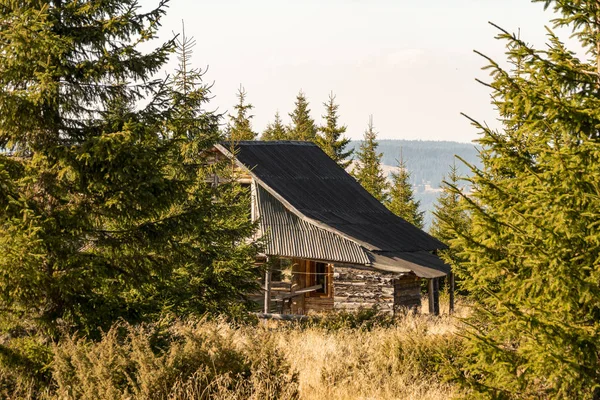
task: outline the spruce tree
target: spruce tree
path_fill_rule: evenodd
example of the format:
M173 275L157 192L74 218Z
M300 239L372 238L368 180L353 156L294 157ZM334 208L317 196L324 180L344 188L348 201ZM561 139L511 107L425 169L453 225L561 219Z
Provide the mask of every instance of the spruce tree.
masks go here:
M260 139L264 141L269 141L288 140L288 132L281 119L278 110L275 115L274 122L268 124Z
M135 0L113 2L60 2L6 3L0 10L0 19L5 25L0 31L0 141L0 146L9 149L13 155L0 154L0 330L16 333L35 332L53 335L65 330L94 335L118 319L137 321L154 318L166 309L195 314L224 307L222 289L232 289L234 282L246 282L252 269L252 248L242 240L253 231L247 213L232 207L232 195L212 189L201 169L208 149L218 138L218 116L201 110L207 99L205 86L193 88L194 73L183 67L172 84L152 78L165 64L176 44L171 41L145 54L138 48L154 37L167 2L142 15ZM238 297L238 291L225 298Z
M470 221L469 216L465 209L464 199L456 192L459 190L460 178L456 164L453 163L447 176L441 184L442 191L437 199L433 212L434 216L429 233L442 242L448 245L457 238L458 232L468 232ZM443 258L446 263L452 265L452 269L455 274L462 276L460 259L458 255L462 250L462 248L455 248L438 251L438 254Z
M288 130L288 134L289 140L310 141L315 141L317 134L317 128L314 121L310 115L309 104L304 94L301 90L296 97L295 108L293 112L289 114L291 120L291 124Z
M251 122L253 115L249 115L249 112L255 107L251 104L246 102L247 93L241 85L237 92L238 103L234 106L235 114L229 116L230 120L227 132L228 139L234 142L245 140L254 140L257 135L252 129Z
M374 129L372 115L369 119L368 129L365 132L363 140L357 153L357 162L352 172L352 174L365 189L378 200L383 202L387 201L388 196L387 192L388 184L381 166L382 153L377 152L378 143L377 140L377 134Z
M252 304L245 300L246 295L258 289L256 282L257 269L254 262L259 243L253 243L246 240L253 235L256 225L250 218L251 201L249 191L237 184L229 161L215 162L211 151L214 144L222 139L218 127L223 116L206 110L211 94L212 86L203 83L204 71L191 67L190 62L195 39L186 37L185 30L175 44L180 63L171 83L173 102L167 122L168 132L179 137L179 150L171 159L179 158L179 172L177 179L184 184L186 196L181 202L172 205L175 209L174 216L181 220L171 240L178 257L170 261L173 273L168 282L169 286L161 291L164 297L161 307L179 315L214 313L223 313L236 316ZM212 183L214 175L221 177L218 186Z
M472 221L470 230L460 230L457 238L450 240L452 248L459 250L464 269L463 285L473 296L473 315L467 320L465 359L459 378L469 391L468 398L545 399L597 398L600 391L600 190L600 2L540 1L557 13L553 27L569 27L592 59L584 60L568 49L552 31L548 29L548 46L541 50L532 47L515 35L501 29L498 38L507 44L507 68L488 58L493 102L503 124L502 130L494 130L473 120L480 133L482 169L473 168L472 193L464 196Z
M410 173L406 167L405 161L401 155L398 161L398 172L392 172L392 181L389 192L389 199L386 203L387 208L396 215L402 218L422 230L424 223L424 212L419 210L420 202L414 199L414 195L410 181Z
M352 161L349 158L353 155L353 149L345 150L351 140L343 136L347 128L345 125L338 125L338 111L339 105L335 103L335 95L330 93L328 102L322 104L326 109L326 113L323 117L325 120L325 124L317 129L321 134L317 136L316 143L335 161L344 169L348 167Z

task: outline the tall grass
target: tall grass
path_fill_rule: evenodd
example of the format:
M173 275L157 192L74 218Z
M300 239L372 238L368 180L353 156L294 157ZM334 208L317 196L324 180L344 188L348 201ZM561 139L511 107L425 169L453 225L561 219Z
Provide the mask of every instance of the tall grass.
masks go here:
M355 328L328 329L326 325L312 327L302 330L284 329L278 334L279 345L293 369L299 372L299 391L303 399L424 399L447 399L457 394L457 389L444 378L462 349L462 340L456 333L459 321L447 314L438 317L422 314L408 314L398 318L392 326L385 321L381 326L366 324L367 329ZM459 305L457 312L462 315L468 312L466 308Z
M426 314L406 315L392 321L386 317L377 316L368 319L347 314L339 314L306 324L266 324L234 326L224 321L173 321L147 326L116 325L97 342L71 335L48 347L49 361L37 374L30 374L3 363L0 367L0 398L83 399L385 399L447 399L457 392L451 383L444 382L444 372L461 350L461 339L455 335L457 321L447 315L435 317Z

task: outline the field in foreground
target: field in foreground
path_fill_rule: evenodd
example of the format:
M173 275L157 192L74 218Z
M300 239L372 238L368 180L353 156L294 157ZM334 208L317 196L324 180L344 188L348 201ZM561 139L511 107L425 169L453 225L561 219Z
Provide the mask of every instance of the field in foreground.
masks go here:
M5 346L27 350L33 362L29 368L11 368L5 357L0 370L0 398L120 399L361 399L447 399L456 393L456 389L444 380L445 370L461 350L462 342L456 334L457 320L446 315L431 317L427 314L403 316L394 321L384 317L366 318L340 314L300 326L275 323L237 326L221 321L172 322L144 327L117 325L97 343L73 337L45 347L39 343L18 341L4 342Z
M332 331L315 328L301 330L283 330L277 332L277 344L294 370L298 371L300 399L449 399L455 392L455 388L444 380L445 370L460 351L461 341L455 334L456 322L446 315L437 318L426 315L405 316L394 326L375 327L371 330L347 329Z

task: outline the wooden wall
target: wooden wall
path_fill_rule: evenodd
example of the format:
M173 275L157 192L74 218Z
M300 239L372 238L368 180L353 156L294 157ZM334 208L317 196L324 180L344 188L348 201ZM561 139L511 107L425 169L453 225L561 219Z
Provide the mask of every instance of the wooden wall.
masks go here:
M333 310L334 306L333 291L333 279L328 279L328 295L321 295L314 293L308 293L303 296L299 296L294 298L291 305L291 314L304 314L325 312ZM292 290L309 287L313 284L310 280L310 276L305 273L309 271L309 264L312 261L301 259L293 259L293 264L292 271L297 273L293 275L292 286ZM333 269L333 265L328 265L329 270L332 274Z
M334 309L339 310L356 310L360 308L371 308L376 305L383 311L393 312L394 308L394 275L358 266L353 266L335 265L333 277L334 295Z
M394 307L396 312L403 308L406 310L416 311L421 305L421 279L420 279L414 275L404 275L394 280Z
M353 311L363 308L370 308L377 306L381 311L393 313L401 309L416 310L421 304L421 280L413 275L401 275L374 270L366 267L335 264L329 267L332 274L329 283L328 295L308 294L295 297L286 307L286 311L295 314L308 314L314 312L324 312L334 310L342 310ZM310 260L293 259L291 291L307 287L313 285L308 274Z

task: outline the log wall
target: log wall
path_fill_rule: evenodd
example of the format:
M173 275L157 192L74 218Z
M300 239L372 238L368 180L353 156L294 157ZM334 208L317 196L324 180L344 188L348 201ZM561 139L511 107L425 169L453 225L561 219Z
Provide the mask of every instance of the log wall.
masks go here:
M421 279L413 275L404 275L394 280L394 303L395 311L399 311L403 309L412 311L416 311L421 305Z
M334 298L333 308L337 310L356 310L360 308L371 308L377 305L381 311L394 312L394 275L358 266L353 266L335 265L333 274Z
M393 313L402 310L416 311L421 306L421 280L413 275L401 275L375 270L363 266L334 264L332 278L329 282L328 295L318 296L308 294L296 297L290 302L289 312L296 314L308 314L312 312L324 312L334 310L342 310L353 311L363 308L372 308L376 305L381 311ZM292 291L307 287L311 284L307 274L309 260L294 259L292 271Z

